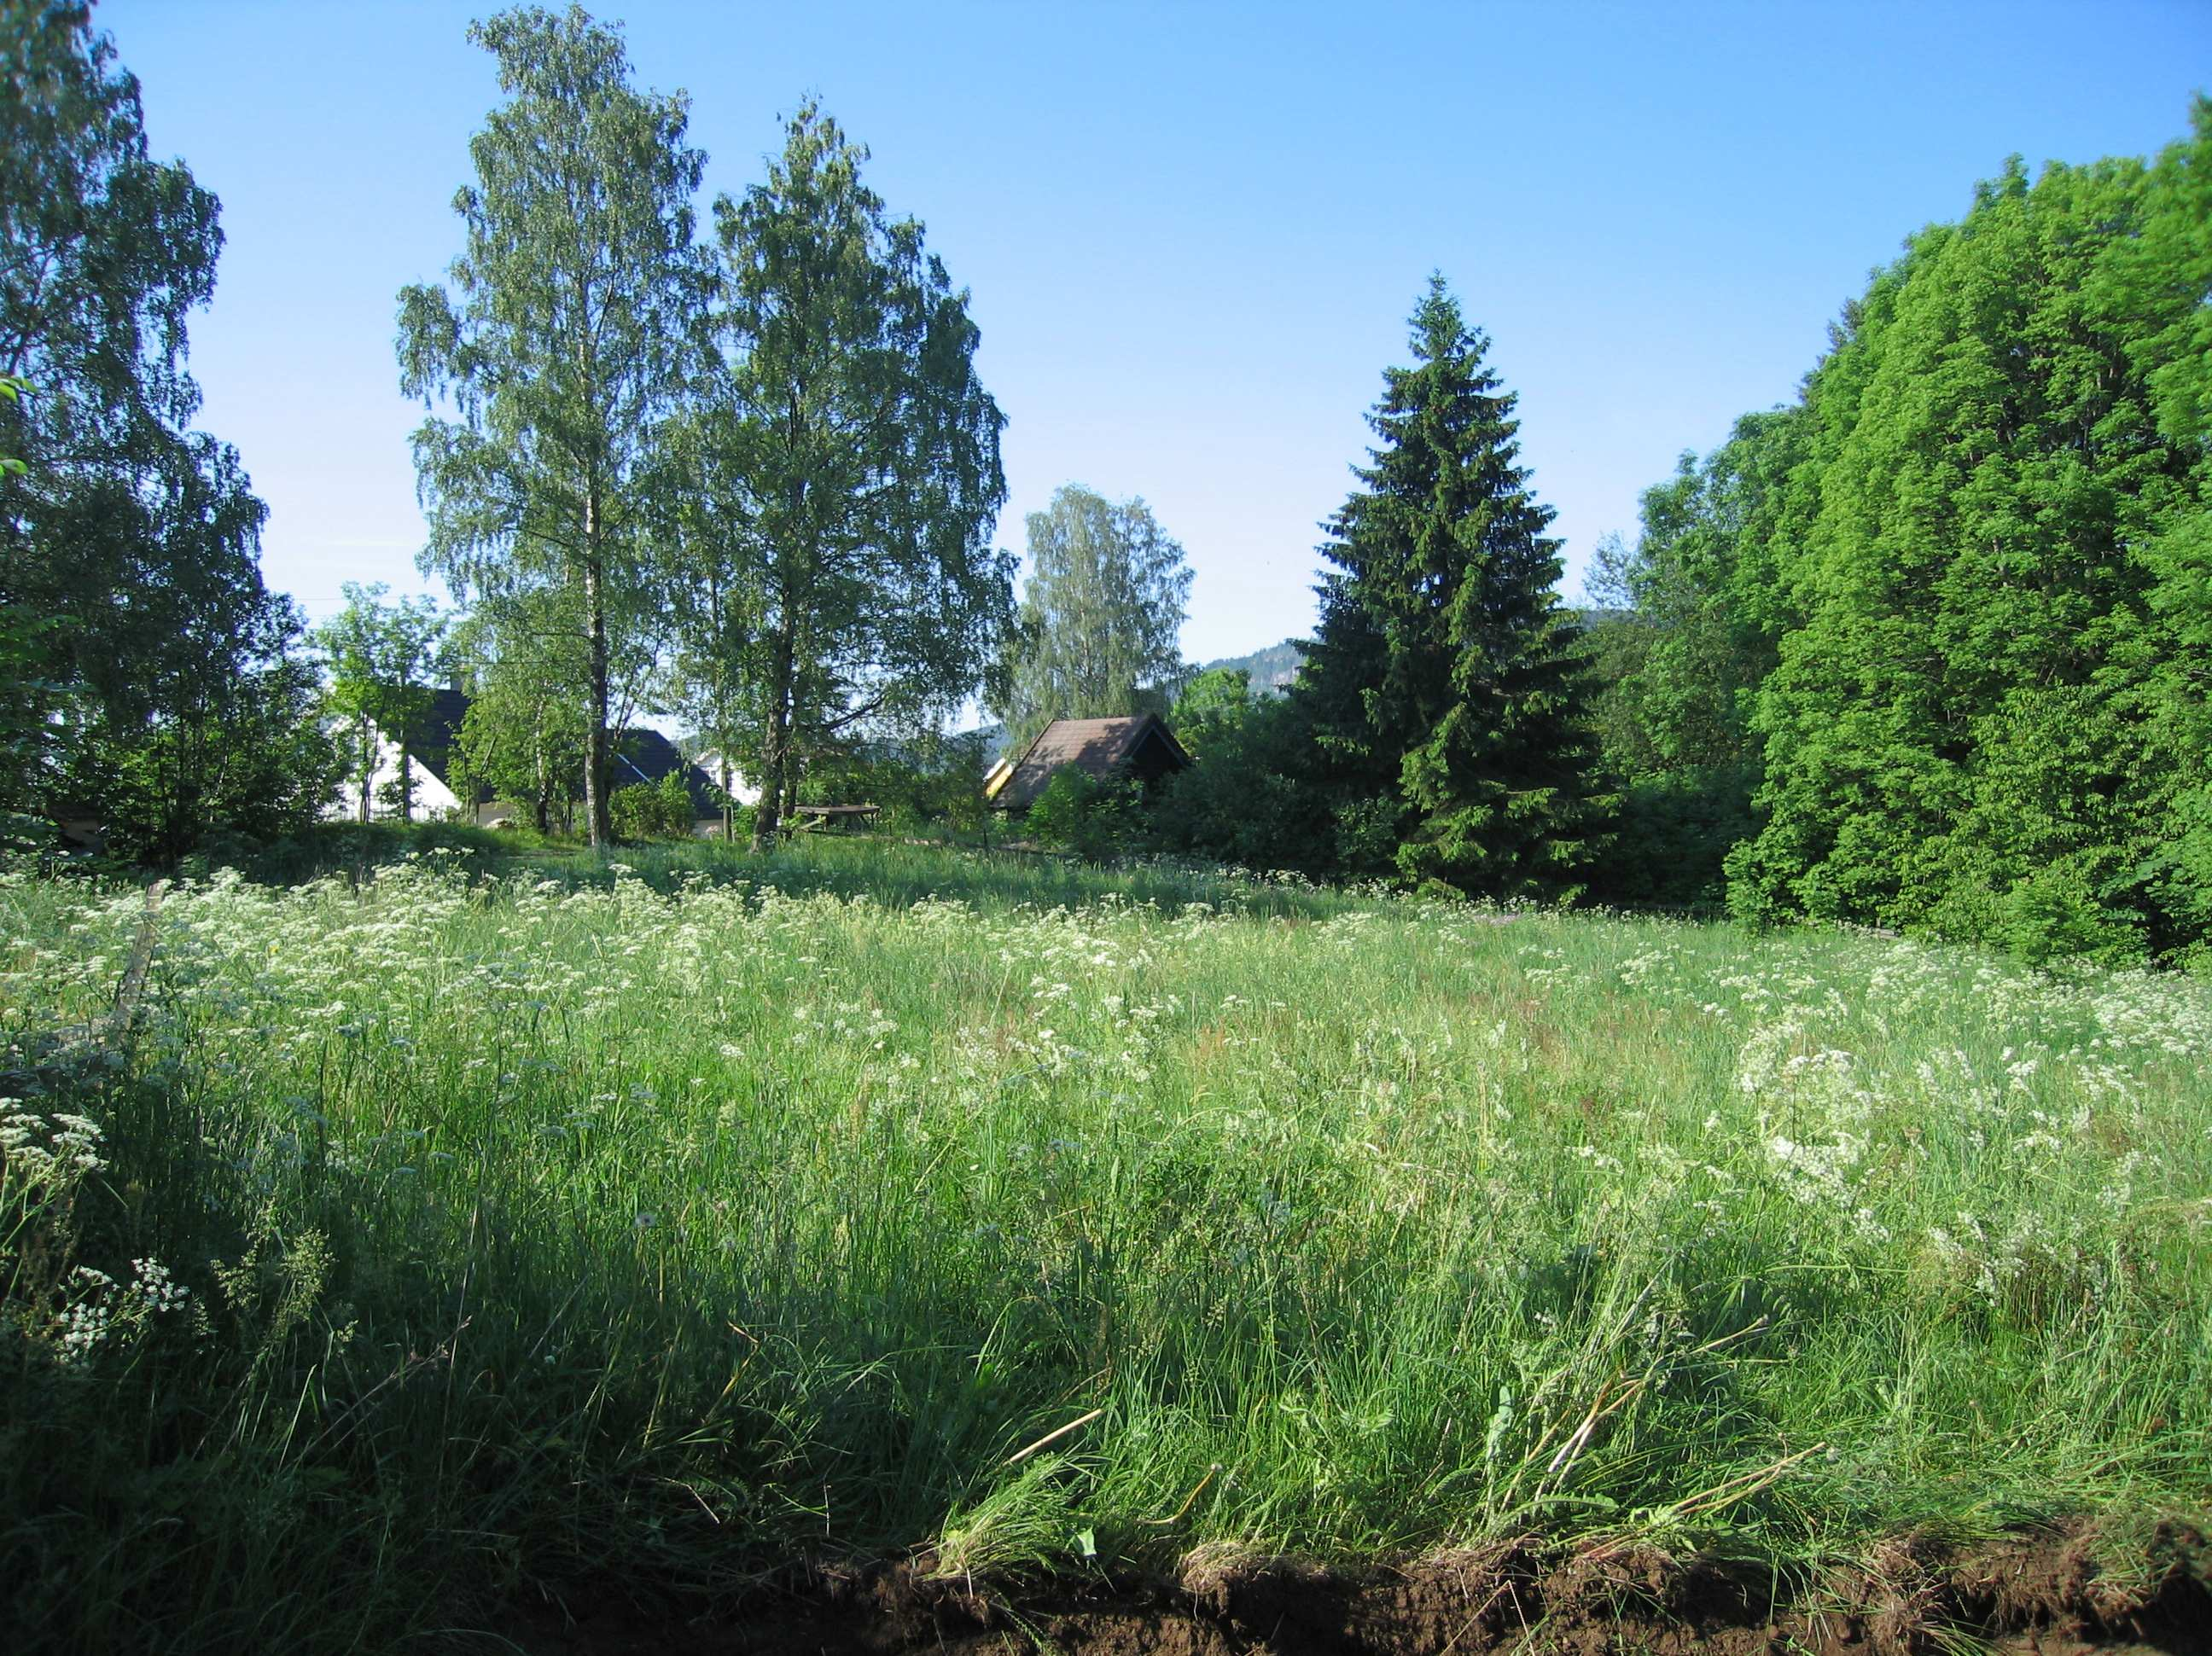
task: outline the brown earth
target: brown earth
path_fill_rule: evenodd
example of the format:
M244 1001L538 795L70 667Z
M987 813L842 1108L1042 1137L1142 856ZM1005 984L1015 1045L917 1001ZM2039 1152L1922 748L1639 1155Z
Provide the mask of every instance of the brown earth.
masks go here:
M1524 1539L1346 1573L1285 1560L1200 1552L1186 1560L1176 1580L1104 1574L1000 1584L931 1578L902 1563L863 1568L809 1567L718 1613L690 1618L642 1612L621 1595L565 1593L516 1611L498 1632L530 1656L1028 1656L1044 1650L1079 1656L2212 1656L2212 1548L2197 1531L2167 1526L2118 1568L2087 1526L1959 1552L1908 1540L1890 1544L1867 1564L1790 1589L1765 1572L1624 1543L1561 1549Z

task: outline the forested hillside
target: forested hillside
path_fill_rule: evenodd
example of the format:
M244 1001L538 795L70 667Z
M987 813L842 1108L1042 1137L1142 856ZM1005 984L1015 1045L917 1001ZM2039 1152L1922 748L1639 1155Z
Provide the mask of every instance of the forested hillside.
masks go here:
M1245 673L1252 693L1283 695L1295 681L1309 644L1304 640L1286 639L1279 643L1243 655L1208 661L1199 670L1202 672L1222 670Z

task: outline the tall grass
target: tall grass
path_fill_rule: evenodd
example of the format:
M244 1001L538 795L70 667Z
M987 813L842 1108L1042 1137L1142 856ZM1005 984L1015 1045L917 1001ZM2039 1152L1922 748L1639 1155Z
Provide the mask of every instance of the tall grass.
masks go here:
M54 1645L346 1644L456 1617L530 1581L726 1588L794 1553L906 1551L945 1571L1175 1554L1204 1541L1352 1556L1522 1530L1625 1532L1793 1560L1850 1551L1907 1526L1964 1536L2063 1513L2203 1511L2212 1494L2212 985L2177 977L2028 971L1904 940L1480 911L1149 870L1111 877L1044 862L866 845L801 848L765 864L702 847L602 866L435 858L281 890L222 877L168 895L143 1016L127 1040L104 1025L143 899L20 882L0 890L8 1146L0 1200L7 1313L0 1434L0 1566Z

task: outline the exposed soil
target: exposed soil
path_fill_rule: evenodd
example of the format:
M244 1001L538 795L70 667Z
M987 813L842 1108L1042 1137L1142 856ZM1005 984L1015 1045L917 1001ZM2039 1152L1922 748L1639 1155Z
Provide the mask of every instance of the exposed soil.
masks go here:
M734 1608L695 1620L651 1615L608 1594L567 1595L519 1610L500 1632L532 1656L1028 1656L1041 1650L1088 1656L1958 1656L1978 1649L2008 1656L2212 1656L2212 1546L2194 1529L2162 1528L2148 1552L2131 1547L2124 1572L2104 1565L2094 1531L2085 1527L1957 1553L1905 1539L1886 1547L1869 1564L1812 1583L1781 1586L1766 1573L1623 1543L1565 1550L1523 1540L1346 1573L1285 1560L1198 1552L1173 1580L1103 1574L1010 1584L931 1579L901 1563L854 1569L812 1566Z

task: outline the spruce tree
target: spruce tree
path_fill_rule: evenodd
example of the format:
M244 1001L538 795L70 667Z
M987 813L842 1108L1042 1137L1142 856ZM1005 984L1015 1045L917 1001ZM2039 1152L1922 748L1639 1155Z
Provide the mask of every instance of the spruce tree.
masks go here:
M1534 499L1517 459L1516 400L1485 361L1488 339L1469 325L1439 276L1412 316L1413 367L1387 370L1385 395L1369 419L1380 440L1356 490L1328 525L1319 638L1302 692L1338 775L1340 839L1349 865L1376 864L1383 851L1402 877L1500 897L1572 895L1601 834L1604 812L1595 787L1585 666L1577 629L1557 598L1560 543L1543 533L1554 514Z

